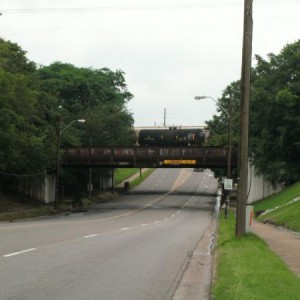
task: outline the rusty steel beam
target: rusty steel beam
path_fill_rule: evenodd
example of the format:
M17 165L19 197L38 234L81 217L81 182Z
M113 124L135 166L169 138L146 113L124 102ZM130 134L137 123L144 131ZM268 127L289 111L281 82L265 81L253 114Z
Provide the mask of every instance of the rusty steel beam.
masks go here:
M61 167L102 167L113 168L132 167L143 168L147 167L158 168L226 168L228 160L227 153L227 148L198 146L188 147L154 147L142 146L114 147L110 146L96 147L83 147L66 147L62 148L63 152L61 163ZM231 167L237 167L237 156L236 151L232 151L231 160Z

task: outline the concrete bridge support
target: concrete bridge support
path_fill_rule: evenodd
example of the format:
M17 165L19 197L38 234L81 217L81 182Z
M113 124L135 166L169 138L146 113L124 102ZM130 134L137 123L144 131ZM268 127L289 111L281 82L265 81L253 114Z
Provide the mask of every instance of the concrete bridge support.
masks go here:
M19 192L31 198L47 204L53 202L55 197L55 175L53 174L47 174L45 175L27 178L20 178L19 181L19 186L18 188Z

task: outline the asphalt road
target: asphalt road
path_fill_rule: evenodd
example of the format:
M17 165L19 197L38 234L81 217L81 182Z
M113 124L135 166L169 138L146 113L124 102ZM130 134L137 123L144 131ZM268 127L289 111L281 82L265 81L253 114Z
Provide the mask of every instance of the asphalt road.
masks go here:
M0 223L0 299L31 299L105 299L109 300L118 299L140 300L145 299L171 299L178 285L192 253L211 221L216 197L217 183L210 171L194 172L190 169L158 169L143 183L128 194L99 205L89 212L39 220L10 223Z

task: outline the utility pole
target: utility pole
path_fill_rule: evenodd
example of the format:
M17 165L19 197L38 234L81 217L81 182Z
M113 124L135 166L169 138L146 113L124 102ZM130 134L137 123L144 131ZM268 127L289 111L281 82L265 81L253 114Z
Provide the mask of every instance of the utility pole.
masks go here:
M228 121L228 129L227 127L228 133L228 144L227 163L227 179L231 179L231 165L232 141L232 132L231 134L232 126L232 109L231 98L231 94L229 94L228 103L228 117L227 115ZM225 204L225 218L228 218L229 205L230 201L230 191L228 188L225 192L226 197Z
M164 108L164 119L163 126L166 127L166 108Z
M241 80L241 91L240 114L240 132L239 155L239 176L238 199L236 230L236 235L239 237L243 236L246 232L246 208L247 200L248 178L248 142L249 120L249 110L250 88L250 73L251 67L252 45L253 20L252 15L252 6L253 0L244 0L244 20L243 43L242 61Z

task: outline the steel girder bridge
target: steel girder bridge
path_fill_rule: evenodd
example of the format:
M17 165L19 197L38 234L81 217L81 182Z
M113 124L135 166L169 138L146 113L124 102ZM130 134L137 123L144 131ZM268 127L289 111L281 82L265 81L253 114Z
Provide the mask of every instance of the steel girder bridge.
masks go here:
M221 147L192 146L188 147L166 146L158 146L154 147L144 146L130 146L126 147L116 146L103 146L99 147L89 146L77 146L73 147L63 147L62 152L61 167L85 167L89 168L93 167L106 168L129 168L133 167L138 168L226 168L228 164L228 149ZM231 153L231 167L237 167L237 153L234 149Z

